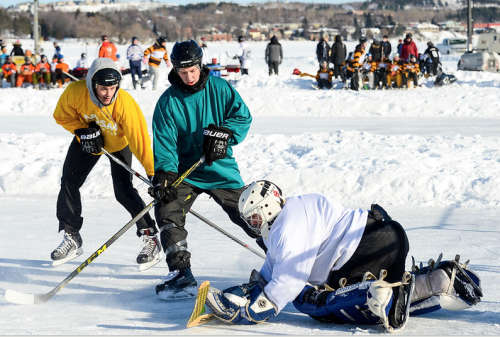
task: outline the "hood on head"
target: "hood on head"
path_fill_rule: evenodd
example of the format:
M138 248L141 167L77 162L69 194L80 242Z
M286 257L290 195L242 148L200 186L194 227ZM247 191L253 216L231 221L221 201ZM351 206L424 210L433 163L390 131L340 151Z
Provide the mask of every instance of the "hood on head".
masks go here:
M108 58L98 58L94 60L94 61L88 71L86 79L86 83L89 93L91 100L97 107L101 108L103 105L97 97L95 93L94 88L92 88L92 79L95 74L100 70L108 68L114 69L120 73L120 71L118 67L112 59ZM116 94L115 94L110 104L114 102L116 98ZM120 88L120 82L118 89Z

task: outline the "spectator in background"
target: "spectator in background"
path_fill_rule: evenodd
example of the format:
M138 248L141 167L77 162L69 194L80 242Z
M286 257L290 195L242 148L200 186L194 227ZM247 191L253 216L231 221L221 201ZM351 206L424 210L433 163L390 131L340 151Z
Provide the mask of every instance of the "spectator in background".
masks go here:
M400 56L402 47L403 43L403 40L401 39L399 39L397 47L397 52Z
M0 46L2 53L0 56L0 68L5 63L8 56L9 56L7 52L7 47L4 45Z
M328 43L328 35L324 34L320 39L319 43L317 44L316 51L317 58L320 68L323 61L325 61L329 62L330 58L330 46Z
M239 44L240 42L240 47L237 56L239 58L241 66L241 74L244 75L248 75L249 73L249 68L251 64L251 51L247 43L244 42L244 40L243 36L239 36L238 39Z
M115 63L118 67L120 71L120 73L123 73L124 68L125 69L123 65L122 66L121 56L120 54L116 54L117 61L116 59Z
M374 38L373 41L373 42L370 47L368 52L372 54L372 58L374 62L378 62L381 61L382 57L382 53L381 44L378 40Z
M77 62L77 64L76 68L83 68L88 69L88 63L85 52L84 54L83 52L81 55L81 57Z
M58 63L59 59L59 57L55 55L54 55L51 64L50 62L51 70L51 78L52 84L55 88L56 82L56 67Z
M19 40L18 40L14 43L13 44L13 48L10 54L12 56L24 56L24 52L21 46L22 46Z
M337 79L339 75L345 84L345 79L344 75L342 71L342 66L343 66L347 56L346 45L342 41L341 35L335 35L335 41L332 46L331 51L331 62L334 66L333 71L333 76Z
M389 59L392 52L392 46L390 42L388 40L388 36L384 34L382 44L381 42L382 52L383 56L384 56L388 59Z
M143 56L143 49L138 44L138 38L133 36L132 40L132 44L128 47L127 52L127 58L129 61L130 70L134 89L136 89L137 83L141 81L142 77L141 65L141 61ZM144 88L141 83L141 88L145 89ZM139 80L136 80L136 75Z
M67 73L68 73L70 68L68 64L64 62L64 56L60 54L56 68L56 81L58 84L59 88L62 88L65 82L66 82L66 78L68 78Z
M17 76L17 81L16 86L21 88L24 82L29 83L33 83L33 77L35 70L35 66L34 66L30 57L25 57L25 63L21 66L20 71Z
M111 42L108 40L107 35L103 35L102 38L102 44L99 50L99 58L103 58L104 57L110 58L114 61L115 61L117 60L116 56L117 50L116 46Z
M158 88L158 84L160 77L160 68L159 70L162 58L168 67L172 66L167 53L166 44L167 40L165 36L161 36L155 41L154 45L145 50L143 62L149 64L149 71L151 79L153 83L153 90L156 90ZM147 60L149 56L149 61Z
M408 33L406 36L405 40L401 48L400 56L401 58L404 62L408 62L409 60L410 55L418 55L418 52L417 47L415 43L412 39L412 34Z
M55 49L54 55L58 57L61 55L61 48L58 44L58 42L54 42L53 45Z
M50 84L51 78L51 65L48 63L47 58L45 55L41 55L41 61L36 65L35 72L33 75L33 82L35 86L35 88L39 88L39 83L40 83L42 79L46 87Z
M208 50L208 46L206 44L206 40L203 36L201 39L201 40L200 44L199 44L202 50L203 54L202 64L207 65L207 64L211 64L212 61L211 61Z
M438 70L438 66L440 62L440 57L439 50L430 40L427 44L428 48L425 50L424 54L427 54L428 56L431 60L432 61L431 66L430 73L435 76L437 75Z
M413 81L413 88L415 89L418 85L418 76L419 70L420 72L419 65L417 59L415 55L411 54L409 57L409 61L405 62L403 70L403 86L404 88L408 88L410 87L409 83L409 79Z
M6 59L6 62L2 65L2 69L3 77L4 78L11 83L11 87L14 88L15 86L16 77L17 69L17 65L12 62L12 58L9 54Z
M283 58L283 49L276 36L273 36L268 44L266 48L265 55L265 60L268 65L269 69L269 75L270 77L273 73L277 75L279 74L279 66L282 62Z

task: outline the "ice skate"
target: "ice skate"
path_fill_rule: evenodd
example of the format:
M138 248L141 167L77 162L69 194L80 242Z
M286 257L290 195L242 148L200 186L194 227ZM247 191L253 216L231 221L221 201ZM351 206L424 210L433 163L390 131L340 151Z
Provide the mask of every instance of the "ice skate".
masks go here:
M67 232L64 234L64 238L60 245L51 253L51 259L54 261L51 266L58 266L67 262L77 257L83 253L82 244L82 238L78 232L72 233Z
M196 296L197 292L197 282L192 274L190 267L185 269L176 270L171 272L167 275L164 283L156 286L156 292L159 298L165 300L174 300L179 299L192 298Z

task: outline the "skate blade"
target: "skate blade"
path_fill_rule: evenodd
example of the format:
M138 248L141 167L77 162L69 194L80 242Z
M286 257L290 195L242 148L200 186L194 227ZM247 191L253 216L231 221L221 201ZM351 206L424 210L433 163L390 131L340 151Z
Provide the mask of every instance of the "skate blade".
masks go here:
M144 271L149 269L155 265L160 262L161 258L161 254L160 253L156 255L155 259L154 259L151 261L144 263L143 263L139 265L139 269L140 271Z
M187 299L196 297L197 293L197 286L189 286L178 292L169 291L164 291L159 293L158 296L160 299L169 301L172 300Z
M77 257L83 253L83 248L81 247L76 250L70 255L63 259L55 261L53 261L52 266L55 267L63 264Z

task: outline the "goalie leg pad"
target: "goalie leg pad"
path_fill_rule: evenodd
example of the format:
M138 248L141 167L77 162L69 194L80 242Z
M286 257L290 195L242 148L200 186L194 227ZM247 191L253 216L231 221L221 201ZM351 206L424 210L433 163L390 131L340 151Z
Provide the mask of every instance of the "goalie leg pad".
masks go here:
M467 309L478 303L483 295L480 285L480 278L475 272L467 268L468 261L463 264L458 264L459 256L456 256L455 260L449 261L441 261L442 253L435 264L431 259L428 267L422 268L418 268L414 265L413 269L417 271L416 282L416 288L412 298L411 308L410 311L412 315L420 315L441 309L441 308L454 311Z
M370 310L367 304L367 292L370 286L375 281L365 281L341 288L335 291L325 291L320 294L314 294L315 288L307 286L296 299L293 303L296 309L311 316L315 319L326 322L331 322L339 324L345 323L352 324L379 324L379 317L373 314Z

